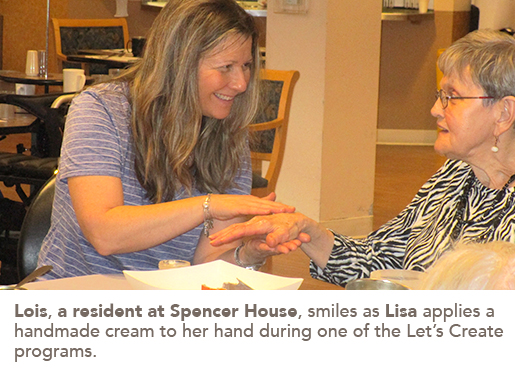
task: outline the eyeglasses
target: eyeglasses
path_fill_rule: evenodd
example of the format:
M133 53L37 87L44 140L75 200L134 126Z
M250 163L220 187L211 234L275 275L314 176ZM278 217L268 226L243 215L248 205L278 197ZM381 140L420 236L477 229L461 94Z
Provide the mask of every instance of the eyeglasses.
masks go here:
M448 95L445 91L441 89L442 90L436 91L435 96L436 100L440 99L442 106L443 110L444 109L448 106L449 100L454 99L458 100L459 99L493 99L494 97L487 96L469 97L464 97L452 96Z

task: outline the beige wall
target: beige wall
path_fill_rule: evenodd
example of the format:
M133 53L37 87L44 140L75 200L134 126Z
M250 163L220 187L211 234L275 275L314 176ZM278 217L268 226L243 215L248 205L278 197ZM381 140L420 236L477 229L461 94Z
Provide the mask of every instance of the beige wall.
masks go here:
M378 137L380 141L384 140L396 142L407 141L432 144L436 135L435 120L430 114L430 110L434 102L434 93L436 89L436 68L437 50L448 47L452 42L465 35L469 31L470 8L470 0L436 0L435 5L434 19L424 20L418 23L412 23L408 21L382 21L381 63L378 120Z
M24 0L20 1L0 0L0 14L4 15L3 69L24 71L26 51L32 49L45 49L46 21L46 0ZM50 17L61 18L112 18L116 10L116 2L112 0L51 0ZM158 9L142 6L140 0L129 0L128 11L129 15L127 19L131 36L140 35L145 35L159 11ZM49 72L57 72L57 61L55 55L54 38L52 30L50 30L49 57Z
M27 50L34 49L45 49L46 21L46 1L12 1L2 0L0 3L0 12L4 18L3 49L3 70L10 70L25 71L25 59ZM65 9L64 4L58 0L54 0L55 4L53 11L57 14L62 14Z
M379 102L378 125L379 129L435 129L435 120L430 114L430 110L434 102L434 92L436 88L436 64L437 50L448 46L455 40L468 32L469 12L453 12L437 11L432 19L415 24L408 21L383 21L382 26L380 89Z
M277 192L279 200L296 206L298 210L341 232L360 234L368 232L371 228L374 179L375 153L381 22L381 2L374 0L362 0L358 8L349 2L338 0L310 1L308 14L298 15L273 13L273 2L269 2L267 22L267 67L275 69L295 69L300 71L300 78L294 92L284 161L278 183Z

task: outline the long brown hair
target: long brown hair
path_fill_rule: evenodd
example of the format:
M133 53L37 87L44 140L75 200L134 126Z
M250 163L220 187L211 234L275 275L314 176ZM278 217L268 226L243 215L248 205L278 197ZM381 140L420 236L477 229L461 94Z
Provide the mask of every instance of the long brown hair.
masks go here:
M241 158L247 149L247 128L257 111L259 70L258 32L253 19L233 0L170 0L157 17L150 31L141 62L132 68L121 80L129 80L132 106L132 133L135 149L135 169L139 182L147 192L148 198L155 203L172 200L182 186L190 193L195 186L199 191L223 193L230 187L242 163ZM235 98L230 114L223 120L203 117L199 101L198 70L200 60L233 35L251 39L254 62L251 69L251 78L246 91Z

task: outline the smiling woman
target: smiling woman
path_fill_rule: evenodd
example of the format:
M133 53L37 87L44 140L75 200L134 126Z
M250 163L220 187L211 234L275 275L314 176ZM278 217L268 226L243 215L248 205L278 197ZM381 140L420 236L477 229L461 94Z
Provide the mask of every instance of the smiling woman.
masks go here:
M207 55L200 61L199 70L199 97L203 116L219 119L224 119L229 115L235 98L246 91L251 75L251 70L253 62L253 57L251 53L252 39L239 35L230 36L230 37L211 53Z
M285 253L297 248L292 242L302 243L301 248L312 260L310 270L313 277L344 286L350 280L367 277L376 269L403 269L425 271L446 251L452 249L456 243L482 242L500 240L515 243L515 159L515 97L513 91L515 87L515 39L507 34L488 30L481 30L469 34L449 47L440 57L438 64L443 73L442 88L431 111L436 118L439 129L435 149L450 159L424 184L410 204L397 216L363 239L355 239L327 230L315 221L299 213L258 216L243 224L235 224L211 236L211 244L218 246L243 238L252 238L240 252L242 256Z
M275 203L274 193L262 199L250 195L251 172L247 125L253 120L258 106L259 68L258 31L252 17L232 0L170 0L157 17L150 31L141 61L112 81L88 88L74 99L68 114L56 188L52 225L39 255L39 265L53 265L52 274L44 277L58 278L98 273L120 273L124 270L157 270L159 261L171 259L186 260L194 264L220 259L234 263L234 245L220 248L211 246L205 236L248 215L293 211L293 207Z

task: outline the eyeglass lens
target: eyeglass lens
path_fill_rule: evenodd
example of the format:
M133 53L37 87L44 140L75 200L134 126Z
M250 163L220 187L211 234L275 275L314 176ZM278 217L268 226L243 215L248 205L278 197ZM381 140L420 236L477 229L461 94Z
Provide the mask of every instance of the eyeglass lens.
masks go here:
M444 109L447 107L448 103L448 98L444 91L442 90L437 90L435 96L436 96L436 100L440 99L442 106L443 110Z

